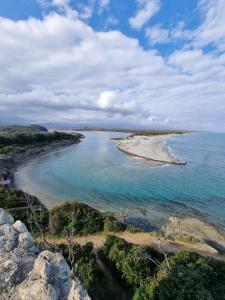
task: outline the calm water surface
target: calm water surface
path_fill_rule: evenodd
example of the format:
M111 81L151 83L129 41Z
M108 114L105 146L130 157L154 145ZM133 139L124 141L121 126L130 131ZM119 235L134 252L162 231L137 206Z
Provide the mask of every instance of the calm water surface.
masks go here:
M129 156L117 150L115 141L110 140L111 137L125 136L126 134L106 132L84 132L86 138L80 143L58 152L49 154L28 164L19 170L16 177L17 185L24 190L38 196L43 201L49 205L53 206L66 200L79 200L103 211L124 212L128 214L130 222L148 225L160 226L169 215L191 215L203 217L208 221L225 228L225 134L203 133L188 134L177 136L168 141L167 145L173 154L179 158L188 161L186 166L167 165L153 168L148 161Z

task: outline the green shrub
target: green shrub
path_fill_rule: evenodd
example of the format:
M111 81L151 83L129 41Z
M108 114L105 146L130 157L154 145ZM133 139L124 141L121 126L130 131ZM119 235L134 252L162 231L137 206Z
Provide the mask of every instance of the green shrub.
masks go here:
M76 202L66 202L61 205L56 207L51 210L51 218L52 226L54 234L60 235L61 236L65 236L72 233L81 235L90 234L97 232L103 231L103 218L101 213L85 204L80 203Z
M73 253L72 258L73 262L71 264L71 255L69 255L69 248L65 244L57 245L56 250L61 252L69 264L72 269L73 267L74 276L77 277L81 280L83 286L87 289L88 293L93 300L103 300L116 299L114 296L114 291L112 291L110 286L101 270L98 265L96 256L93 250L93 245L90 241L83 246L78 245L80 244L72 244L72 251Z
M114 218L109 216L107 217L105 217L104 222L104 231L107 232L115 232L124 231L126 229L126 225L122 223L121 223Z
M166 268L166 264L165 262L159 267L152 285L153 297L152 299L163 300L163 299L174 300L178 299L181 300L205 300L216 299L221 300L225 299L225 263L216 260L212 258L205 258L196 253L183 251L169 259L170 269Z
M28 127L22 126L0 127L0 154L6 155L12 152L24 152L27 148L31 148L33 146L44 146L49 144L53 142L57 142L63 140L71 140L77 142L84 136L79 133L71 134L56 131L52 132L48 132L45 128L38 125L33 125Z
M128 243L118 237L108 236L101 253L110 266L115 270L117 275L124 281L127 286L128 291L131 291L130 297L134 300L214 300L225 300L225 263L211 258L205 258L196 253L192 253L183 251L176 255L169 257L167 261L163 259L164 255L148 247L139 247ZM159 262L159 267L147 258L149 254L155 261Z
M4 188L0 186L0 207L5 209L13 216L14 220L21 220L27 227L29 231L36 235L40 233L37 226L32 213L31 209L29 208L25 199L25 194L21 190L17 190L13 188ZM37 198L31 196L31 200L33 208L36 213L37 219L43 228L46 232L48 227L49 217L48 210L39 202Z
M150 255L155 258L157 256L157 260L162 260L162 256L156 251L148 247L142 247L131 244L120 238L113 236L108 236L105 243L103 248L100 254L105 260L114 272L117 277L122 279L124 285L131 296L135 293L135 290L139 287L142 282L146 280L148 281L155 270L156 266L150 262L147 256Z

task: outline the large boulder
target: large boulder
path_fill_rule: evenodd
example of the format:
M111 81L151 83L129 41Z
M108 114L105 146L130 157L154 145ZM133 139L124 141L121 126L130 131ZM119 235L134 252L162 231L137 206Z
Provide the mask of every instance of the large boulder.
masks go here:
M0 294L0 299L3 300L83 300L89 300L90 298L85 290L77 279L73 281L71 271L67 263L61 254L52 252L47 250L40 253L38 249L35 245L32 237L24 224L20 221L14 222L13 217L4 210L0 208Z
M16 222L14 225L14 220L11 215L1 208L0 209L0 271L0 299L2 299L1 294L10 289L24 280L29 272L32 270L34 262L37 256L38 248L34 244L33 239L27 230L26 226L20 222Z
M35 261L33 270L26 279L17 287L17 291L18 299L23 300L31 299L40 300L47 300L51 299L58 300L64 300L68 299L73 300L88 300L90 299L86 292L78 281L71 280L71 271L68 265L62 255L58 253L54 253L50 251L46 250L39 254L39 255Z

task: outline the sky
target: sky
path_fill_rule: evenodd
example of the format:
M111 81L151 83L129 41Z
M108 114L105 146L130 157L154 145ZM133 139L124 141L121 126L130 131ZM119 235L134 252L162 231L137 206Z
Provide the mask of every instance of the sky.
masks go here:
M200 130L225 132L225 0L15 0L0 0L0 124L25 124L36 123L61 126L92 126L138 128L154 129L159 128Z

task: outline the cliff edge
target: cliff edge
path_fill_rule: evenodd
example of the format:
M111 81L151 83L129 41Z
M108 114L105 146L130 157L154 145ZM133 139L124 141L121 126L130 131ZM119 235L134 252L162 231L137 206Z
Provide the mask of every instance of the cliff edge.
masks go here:
M32 237L24 224L20 221L14 222L14 218L3 209L0 207L0 295L0 300L47 300L91 300L87 293L78 280L71 279L71 271L67 263L61 254L52 252L47 250L40 253L38 248L35 245Z

